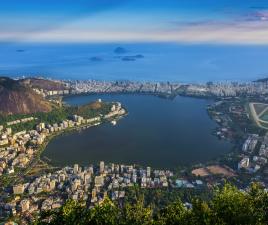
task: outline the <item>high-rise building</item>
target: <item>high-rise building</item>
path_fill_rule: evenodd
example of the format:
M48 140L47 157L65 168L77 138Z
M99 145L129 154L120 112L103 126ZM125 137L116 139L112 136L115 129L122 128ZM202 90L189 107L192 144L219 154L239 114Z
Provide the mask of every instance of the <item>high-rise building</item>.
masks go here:
M77 164L75 164L73 170L74 168L74 173L77 174L79 170L79 165Z
M71 189L74 193L75 189L76 191L77 189L81 184L80 180L76 179L77 180L74 180L72 184Z
M100 164L100 173L104 173L105 166L104 161L101 161Z
M84 182L85 184L89 184L91 181L91 173L85 173L84 176Z
M92 175L94 173L94 169L93 166L90 166L88 169L88 170Z
M92 188L91 197L91 202L96 202L97 200L97 192L95 188L93 190Z
M64 182L66 177L65 178L65 174L60 174L59 177L59 182Z
M149 177L151 176L151 167L147 167L146 172L146 176Z
M55 180L51 180L49 186L50 190L54 190L56 185L56 184Z

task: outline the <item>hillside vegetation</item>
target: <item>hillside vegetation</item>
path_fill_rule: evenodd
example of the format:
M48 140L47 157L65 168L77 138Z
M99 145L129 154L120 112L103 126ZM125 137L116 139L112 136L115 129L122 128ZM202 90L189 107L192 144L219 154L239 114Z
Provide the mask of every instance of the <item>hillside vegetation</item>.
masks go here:
M38 112L27 114L15 114L5 115L0 113L0 125L3 125L5 127L11 127L14 132L18 132L24 130L30 130L35 128L38 123L43 122L49 124L60 123L64 120L71 119L73 115L78 115L83 117L87 119L102 115L105 115L110 112L111 106L112 108L112 103L104 102L101 103L97 102L94 102L79 106L66 106L54 108L49 112ZM35 120L28 122L24 123L20 123L13 125L7 126L6 123L12 121L18 120L29 117L34 117Z
M133 202L129 202L123 205L113 202L106 198L103 203L90 209L86 207L81 203L72 200L68 200L65 205L56 211L44 212L41 217L36 223L38 225L48 224L53 225L61 224L70 225L88 225L92 224L97 225L171 225L268 225L268 193L257 184L253 184L248 192L242 192L228 184L220 190L215 190L212 199L207 201L199 199L192 199L192 209L187 209L179 199L175 201L164 208L159 209L151 205L145 206L142 197Z

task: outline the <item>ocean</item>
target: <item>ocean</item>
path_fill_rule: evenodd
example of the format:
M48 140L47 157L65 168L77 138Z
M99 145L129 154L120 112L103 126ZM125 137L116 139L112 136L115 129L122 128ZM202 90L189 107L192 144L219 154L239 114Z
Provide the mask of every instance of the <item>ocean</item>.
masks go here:
M202 45L190 45L159 43L119 44L121 43L105 44L53 44L21 43L17 44L5 43L0 43L0 75L5 75L13 77L24 76L40 76L58 79L85 79L108 80L160 81L190 82L195 83L201 83L209 81L250 81L268 76L268 46ZM117 47L121 47L124 51L114 52Z

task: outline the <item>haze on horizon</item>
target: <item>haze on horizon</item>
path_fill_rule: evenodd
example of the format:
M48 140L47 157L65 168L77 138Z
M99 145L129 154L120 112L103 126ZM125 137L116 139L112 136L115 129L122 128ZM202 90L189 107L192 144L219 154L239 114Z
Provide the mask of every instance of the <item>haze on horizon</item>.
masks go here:
M48 0L44 1L40 0L11 0L0 2L0 42L75 42L79 43L112 42L169 42L193 44L198 44L202 43L211 44L219 44L268 45L268 1L262 1L240 0L236 1L230 0L138 0L60 0L62 1Z

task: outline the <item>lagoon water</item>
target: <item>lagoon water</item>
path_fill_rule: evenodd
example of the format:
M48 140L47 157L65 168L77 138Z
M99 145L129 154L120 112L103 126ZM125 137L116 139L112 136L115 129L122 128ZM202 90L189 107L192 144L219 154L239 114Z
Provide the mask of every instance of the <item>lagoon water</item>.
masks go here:
M69 104L74 105L84 104L100 98L106 101L120 101L129 112L127 116L118 121L117 125L113 126L109 123L58 137L51 141L44 152L44 156L50 158L55 165L70 165L77 163L84 165L91 163L98 163L101 159L106 162L125 163L134 163L164 168L170 168L186 164L204 162L219 156L231 150L231 144L225 141L219 140L211 134L216 125L208 116L205 108L210 102L207 100L197 99L179 96L172 100L146 95L114 94L116 95L99 95L77 96L69 97L64 100Z
M124 43L106 44L40 44L20 43L14 44L4 43L0 43L0 75L18 76L27 75L41 75L47 77L63 79L87 79L110 80L128 80L151 81L205 82L210 81L249 81L268 76L268 66L267 62L268 54L268 46L218 45L189 45L166 43L150 43L128 44ZM121 56L134 56L139 54L145 57L134 60L122 60ZM114 50L118 45L126 49L126 53L121 55L115 53Z

